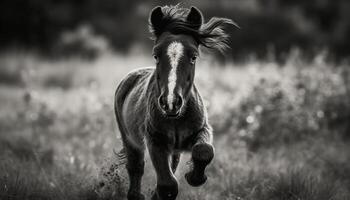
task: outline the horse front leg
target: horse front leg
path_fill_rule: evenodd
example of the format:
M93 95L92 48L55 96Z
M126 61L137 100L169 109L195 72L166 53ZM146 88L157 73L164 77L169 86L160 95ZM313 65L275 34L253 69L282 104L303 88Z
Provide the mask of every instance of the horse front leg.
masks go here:
M173 153L172 157L171 168L172 168L172 172L175 173L177 168L180 161L181 153Z
M149 146L149 151L152 162L156 172L157 178L157 185L154 193L152 197L152 200L175 200L177 196L178 192L178 184L176 179L172 171L170 164L170 160L172 157L170 152L164 148L162 148L152 145Z
M205 183L207 179L207 177L205 174L205 170L207 166L212 160L214 156L214 148L212 144L212 130L209 126L204 128L199 132L195 142L192 148L192 157L193 167L189 172L184 175L186 179L189 184L196 187L201 185Z
M144 164L145 166L144 159L144 150L143 148L137 149L133 148L132 146L126 145L127 161L126 166L129 177L130 183L128 192L127 197L128 200L144 200L145 198L143 194L141 192L141 181L144 171Z

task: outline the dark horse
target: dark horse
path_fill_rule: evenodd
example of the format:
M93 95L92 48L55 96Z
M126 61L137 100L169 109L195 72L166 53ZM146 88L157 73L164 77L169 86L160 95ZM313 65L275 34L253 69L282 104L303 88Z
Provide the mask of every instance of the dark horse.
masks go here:
M141 181L144 171L144 152L147 145L150 156L157 175L157 184L152 200L175 200L178 193L178 184L174 173L179 162L181 151L192 151L193 168L185 176L188 183L193 186L201 186L207 179L205 169L214 157L214 149L212 145L212 129L208 122L206 111L201 97L194 83L195 66L199 45L210 48L222 50L227 46L228 36L222 29L225 24L235 25L233 21L223 18L214 18L203 24L203 16L197 8L186 9L175 6L165 6L152 9L149 20L150 29L154 37L153 55L156 67L138 69L128 74L120 83L115 94L115 111L125 150L127 161L126 167L129 175L130 184L127 196L129 200L146 199L141 193Z

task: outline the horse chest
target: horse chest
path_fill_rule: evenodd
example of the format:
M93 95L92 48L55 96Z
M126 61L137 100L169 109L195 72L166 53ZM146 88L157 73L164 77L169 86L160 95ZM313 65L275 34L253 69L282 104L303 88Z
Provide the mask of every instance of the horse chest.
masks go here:
M192 146L192 144L194 140L195 135L193 131L188 129L184 129L180 130L179 129L176 133L175 131L174 138L175 136L174 150L178 150L183 151L190 150Z
M190 150L193 144L192 144L194 140L195 136L195 132L194 131L187 128L181 127L168 127L167 129L152 135L152 141L157 145L166 147L167 149L171 149L175 151L185 151Z

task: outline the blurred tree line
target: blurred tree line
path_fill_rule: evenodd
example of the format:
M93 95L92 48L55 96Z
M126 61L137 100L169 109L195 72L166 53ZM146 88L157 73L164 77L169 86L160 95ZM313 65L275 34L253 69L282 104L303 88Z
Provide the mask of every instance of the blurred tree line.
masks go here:
M175 4L179 2L172 0L163 0L158 2L134 0L48 0L0 0L0 46L3 50L9 47L22 47L39 50L48 53L64 53L72 54L87 47L93 51L97 45L86 45L98 37L106 39L108 46L119 52L126 52L135 44L147 47L152 44L149 38L147 18L150 10L157 5ZM254 55L259 58L266 58L270 56L283 59L293 47L301 48L305 54L311 56L326 48L335 58L344 58L348 56L350 51L350 0L310 0L306 1L298 0L219 0L215 1L205 0L188 0L181 4L186 7L194 5L201 9L207 19L213 16L227 17L233 19L241 26L241 30L233 29L228 29L232 36L230 44L232 48L229 56L236 59L250 55Z

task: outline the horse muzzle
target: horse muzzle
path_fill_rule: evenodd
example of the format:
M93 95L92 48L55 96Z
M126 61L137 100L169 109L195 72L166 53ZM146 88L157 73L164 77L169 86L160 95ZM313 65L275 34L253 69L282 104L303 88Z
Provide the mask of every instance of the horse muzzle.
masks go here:
M182 107L183 107L183 99L180 95L176 94L175 95L174 101L169 102L168 100L167 102L167 97L165 97L162 93L158 99L158 104L162 111L166 116L171 118L176 117L177 117L180 115Z

